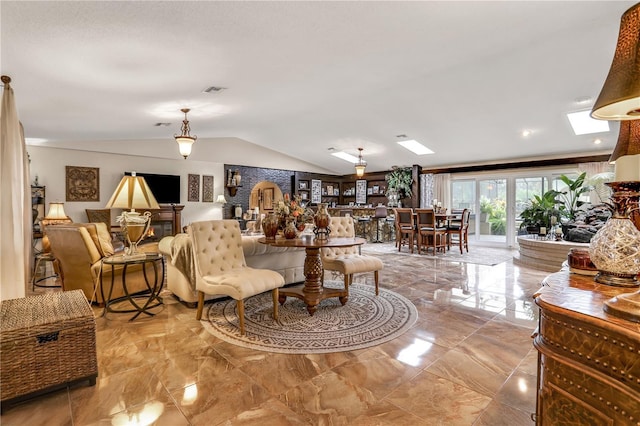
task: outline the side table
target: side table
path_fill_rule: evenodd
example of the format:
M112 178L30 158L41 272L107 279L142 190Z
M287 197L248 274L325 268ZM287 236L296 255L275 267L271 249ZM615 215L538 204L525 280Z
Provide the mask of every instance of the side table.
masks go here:
M46 264L43 266L45 270L42 277L37 277L40 265L44 262L49 262L53 263L55 259L51 252L42 252L37 254L36 253L34 267L32 275L32 291L34 291L35 287L54 288L58 288L62 286L58 285L43 285L39 283L50 278L58 277L58 276L54 269L53 275L46 275Z
M163 286L165 274L164 256L159 253L144 253L135 256L117 255L103 258L101 268L111 265L111 280L107 297L104 294L104 287L102 270L100 274L100 287L102 298L105 302L103 317L107 312L120 313L128 313L135 312L135 315L129 320L131 321L138 317L142 312L152 317L155 313L148 311L163 304L162 298L159 295ZM127 275L127 268L134 265L142 265L143 273L147 290L141 293L131 294L128 290L126 283ZM112 299L113 290L115 281L115 266L122 266L121 282L125 296ZM135 309L114 309L112 305L127 300ZM145 266L148 263L152 263L154 272L153 283L151 285ZM138 303L135 299L143 299L143 303ZM161 266L161 273L158 272L158 262Z

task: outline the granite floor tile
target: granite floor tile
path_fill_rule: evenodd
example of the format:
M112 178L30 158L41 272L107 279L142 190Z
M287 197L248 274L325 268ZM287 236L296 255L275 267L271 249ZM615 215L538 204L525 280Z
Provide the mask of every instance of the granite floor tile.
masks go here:
M403 335L375 347L338 353L301 355L278 354L242 348L213 337L195 317L195 310L181 303L165 290L162 294L165 304L154 317L142 317L129 322L130 314L110 314L102 318L102 308L95 306L99 376L95 387L80 383L9 408L0 416L0 425L67 425L74 426L119 424L126 417L126 424L180 425L358 425L490 425L529 426L535 405L537 355L530 336L537 325L537 310L531 298L547 273L513 265L511 261L492 266L446 261L430 255L395 254L379 256L386 265L380 276L380 286L404 295L415 303L418 313L417 323ZM372 277L361 275L355 281L370 284ZM59 289L37 289L38 293Z

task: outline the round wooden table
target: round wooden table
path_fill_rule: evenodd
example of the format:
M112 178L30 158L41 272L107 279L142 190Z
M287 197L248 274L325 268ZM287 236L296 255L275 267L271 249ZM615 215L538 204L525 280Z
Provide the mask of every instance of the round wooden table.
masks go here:
M305 281L303 286L290 288L280 289L279 294L279 301L281 305L285 302L287 297L295 297L301 299L305 304L310 315L312 315L316 312L318 304L323 300L330 297L338 297L343 306L348 300L348 289L340 289L326 288L322 285L323 269L322 260L320 254L320 249L325 247L327 248L348 247L365 244L366 240L358 237L352 238L338 237L325 240L318 240L312 235L304 235L299 238L293 239L278 238L274 240L268 240L262 237L258 241L261 243L277 247L296 247L305 248L306 254L304 266Z

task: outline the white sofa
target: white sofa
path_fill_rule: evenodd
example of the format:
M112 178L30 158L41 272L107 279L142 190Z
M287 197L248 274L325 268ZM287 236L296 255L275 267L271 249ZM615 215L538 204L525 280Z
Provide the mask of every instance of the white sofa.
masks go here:
M159 243L159 250L166 258L167 287L175 296L190 306L194 306L197 301L197 293L195 289L195 276L193 272L194 262L192 252L191 237L187 234L179 234L173 236L164 237ZM285 281L285 285L304 281L304 269L305 249L299 248L275 247L257 242L261 235L247 236L243 234L242 239L243 250L247 266L254 268L274 270L282 275ZM207 300L223 296L206 296Z

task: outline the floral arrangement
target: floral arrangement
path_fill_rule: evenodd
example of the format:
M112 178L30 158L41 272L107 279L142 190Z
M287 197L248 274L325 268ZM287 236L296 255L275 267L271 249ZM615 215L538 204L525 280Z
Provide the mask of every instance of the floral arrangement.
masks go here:
M280 217L280 227L283 228L288 221L293 221L297 228L303 228L305 223L313 221L314 212L303 204L300 197L295 195L292 200L289 194L285 194L283 199L278 202L275 212Z

